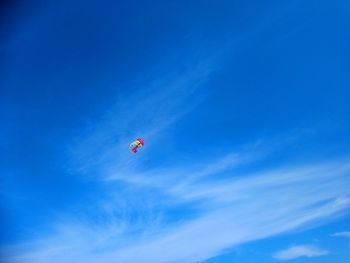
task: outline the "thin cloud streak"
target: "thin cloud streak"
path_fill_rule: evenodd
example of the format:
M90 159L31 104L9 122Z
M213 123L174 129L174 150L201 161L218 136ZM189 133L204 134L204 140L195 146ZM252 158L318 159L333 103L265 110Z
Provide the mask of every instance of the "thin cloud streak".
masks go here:
M336 237L341 237L350 238L350 231L346 231L342 232L338 232L331 235L331 236Z
M133 129L150 137L148 147L152 147L152 138L160 136L162 132L190 110L183 107L211 72L208 68L204 68L197 73L175 82L166 89L147 96L136 107L130 108L131 98L126 99L123 103L111 111L98 126L97 130L91 132L73 153L84 163L91 163L82 168L83 172L93 173L93 177L108 185L110 200L97 200L92 218L99 217L105 219L98 223L92 219L80 220L71 215L63 215L64 220L57 220L53 225L55 230L52 234L35 241L1 250L8 263L56 263L99 262L103 263L118 262L150 262L154 263L179 262L193 262L205 260L220 254L227 249L239 244L280 234L305 226L319 225L350 211L350 200L349 186L350 161L345 158L333 161L300 166L291 166L242 174L238 173L237 167L248 166L261 157L261 153L229 153L220 158L201 160L196 164L183 165L182 167L164 167L141 174L135 169L136 162L125 156L125 146L135 134L129 134L128 129ZM188 217L182 216L171 221L167 218L171 209L187 210ZM168 106L161 112L150 106L163 103ZM144 114L146 119L144 125L137 122L137 117ZM176 94L179 83L183 88L181 94ZM137 94L135 99L143 97L142 92ZM92 167L98 167L98 171L94 174ZM136 219L129 214L137 214ZM113 141L114 136L119 141Z
M310 257L308 258L322 256L329 254L329 251L310 245L300 245L298 246L293 246L285 250L280 251L275 253L273 257L278 260L283 260L281 261L296 259L294 258L305 257Z
M334 162L297 167L290 167L280 170L266 171L234 179L228 179L223 182L208 184L199 179L177 189L165 205L171 206L179 200L196 203L197 214L194 218L181 220L171 223L158 217L151 232L147 231L151 222L141 222L135 236L131 235L129 230L133 228L132 223L121 220L119 225L102 225L97 228L92 225L82 223L74 225L67 224L62 232L62 227L52 236L35 248L28 249L28 253L8 261L17 263L28 262L51 262L55 263L66 262L96 262L107 263L116 261L121 262L193 262L205 260L220 254L226 249L239 244L280 234L306 226L318 225L349 212L350 204L350 194L347 186L350 181L349 175L350 171L349 160L340 160ZM219 160L216 165L210 164L205 170L210 171L213 166L213 174L206 174L213 177L222 171ZM169 190L164 184L163 192L167 194ZM118 218L112 218L109 222L118 222ZM113 209L118 210L118 206Z
M147 142L147 148L151 148L156 141L157 135L189 112L199 104L204 98L206 93L202 90L201 95L198 92L208 80L215 69L213 61L217 58L202 58L203 63L197 64L192 61L192 66L189 70L173 72L172 74L158 76L150 83L139 83L140 86L135 89L131 94L124 94L119 96L116 100L115 106L109 109L107 113L102 116L100 121L98 121L86 129L86 134L80 134L76 140L77 142L74 146L69 149L72 160L72 167L80 167L79 172L91 172L92 167L98 167L98 178L103 179L108 178L116 171L123 173L127 170L132 170L137 164L130 155L125 155L126 146L137 137L141 135Z
M253 163L256 159L263 158L260 153L229 153L220 158L210 158L200 160L197 164L183 165L179 167L164 167L144 173L137 172L138 155L135 159L126 154L126 146L136 136L142 133L147 142L147 149L152 149L158 137L200 102L196 96L215 69L208 58L204 64L202 58L201 63L184 72L177 72L170 76L161 76L144 88L139 88L132 94L119 98L116 105L98 122L93 124L84 134L79 134L78 142L71 151L73 161L71 165L80 174L87 174L108 186L110 199L100 200L90 206L95 207L93 216L86 211L86 219L77 219L74 215L62 215L63 220L58 220L53 223L54 232L38 240L1 250L9 263L58 263L99 262L103 263L118 262L150 262L154 263L179 262L194 262L209 259L236 245L259 239L266 238L302 227L330 220L350 210L350 194L348 188L350 167L348 159L302 166L288 166L278 169L258 171L248 174L238 173L236 168ZM184 211L179 218L168 220L172 209ZM98 222L93 219L97 217L104 219Z

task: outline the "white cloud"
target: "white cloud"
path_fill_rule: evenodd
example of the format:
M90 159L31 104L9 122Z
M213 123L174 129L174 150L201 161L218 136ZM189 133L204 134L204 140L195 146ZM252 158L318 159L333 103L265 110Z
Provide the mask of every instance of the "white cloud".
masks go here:
M329 254L329 251L310 245L300 245L298 246L293 246L289 248L275 253L273 257L278 260L289 260L294 259L300 257L310 257L308 258L322 256Z
M345 212L349 212L350 204L349 179L350 165L348 159L299 166L289 165L278 169L256 170L248 174L239 173L236 167L252 164L257 158L255 148L253 153L228 153L219 158L200 159L198 163L171 167L162 167L141 172L136 166L142 155L125 157L126 145L139 134L143 134L147 142L144 152L152 148L152 144L159 138L164 130L189 111L196 102L192 99L212 70L210 66L203 65L182 74L177 74L160 78L148 87L119 100L117 105L99 123L95 123L85 136L79 136L77 147L72 151L74 159L73 170L77 164L79 173L86 173L106 184L108 198L89 205L93 208L79 211L79 220L77 214L62 215L51 225L55 230L51 234L28 243L2 249L1 253L9 263L71 263L149 262L156 263L179 262L183 263L201 261L214 257L230 247L254 240L266 238L302 227L327 222Z
M334 237L341 237L350 238L350 231L345 231L343 232L338 232L331 235Z
M293 230L300 227L318 225L333 219L350 209L349 191L348 187L350 167L348 159L334 162L297 167L287 167L283 169L259 172L241 177L219 180L214 179L225 168L228 172L235 167L227 165L220 159L202 168L206 173L205 180L200 176L195 175L193 179L182 185L180 178L187 175L176 171L168 171L171 176L175 176L178 180L162 181L157 190L146 184L130 182L131 194L123 195L123 202L130 201L122 206L118 197L103 204L111 204L103 216L108 218L107 223L97 225L93 222L60 223L55 233L39 242L19 248L17 247L6 253L9 257L7 262L24 263L99 262L103 263L118 262L150 262L154 263L175 262L194 262L206 260L221 253L226 249L236 245L259 239L266 238ZM297 256L304 256L308 257L327 254L327 252L311 246L298 246L274 254L277 259L290 259ZM191 217L169 222L163 216L167 209L177 205L181 201L180 209L185 209L187 204L194 204ZM135 223L126 215L115 215L120 210L127 214L129 209L134 212L141 210L139 220ZM231 162L235 163L237 159L233 158Z

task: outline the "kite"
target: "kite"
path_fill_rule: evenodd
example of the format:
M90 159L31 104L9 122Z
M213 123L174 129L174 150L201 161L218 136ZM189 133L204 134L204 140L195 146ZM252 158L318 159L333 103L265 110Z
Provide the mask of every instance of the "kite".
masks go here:
M144 140L142 138L138 138L130 144L129 148L132 153L135 154L137 153L138 149L143 147L144 145Z

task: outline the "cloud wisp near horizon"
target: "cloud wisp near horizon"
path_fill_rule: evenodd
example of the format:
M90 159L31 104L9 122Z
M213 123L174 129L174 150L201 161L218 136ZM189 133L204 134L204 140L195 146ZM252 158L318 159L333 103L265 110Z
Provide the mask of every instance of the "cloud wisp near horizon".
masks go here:
M329 251L310 245L301 245L297 246L293 246L289 248L275 253L274 256L275 259L284 261L285 260L290 260L301 257L310 257L308 258L315 257L324 256L330 253L329 252Z
M104 209L104 222L96 226L96 222L82 221L63 222L57 223L55 233L36 242L12 248L18 254L13 258L9 257L9 262L77 262L110 262L114 260L121 262L189 262L202 261L215 256L236 245L288 232L306 226L311 228L313 224L320 225L349 211L350 201L347 185L349 181L348 174L350 170L348 159L332 163L294 167L282 170L262 172L249 176L227 179L223 182L215 182L215 179L209 184L200 180L181 187L174 195L169 185L163 185L162 192L152 191L159 198L167 197L161 201L163 207L160 211L156 200L151 200L145 193L144 187L149 191L150 186L146 185L132 193L145 199L143 203L133 203L136 207L127 208L118 206L117 199L100 204ZM167 209L176 206L179 201L182 209L187 203L197 203L191 206L194 214L190 219L183 218L175 222L167 222L166 217ZM147 213L137 222L129 222L126 217L118 215L119 209L141 210ZM196 244L195 248L189 248L188 244ZM123 197L127 199L133 198L128 194ZM215 177L215 172L207 175ZM208 165L208 169L216 163Z
M350 238L350 231L346 231L342 232L338 232L331 235L331 236L335 237L339 237Z

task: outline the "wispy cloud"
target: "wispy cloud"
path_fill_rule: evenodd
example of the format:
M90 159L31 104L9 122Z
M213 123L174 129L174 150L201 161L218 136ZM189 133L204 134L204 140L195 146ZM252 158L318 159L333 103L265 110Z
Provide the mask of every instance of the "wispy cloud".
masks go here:
M181 69L171 68L168 73L164 73L165 70L158 70L157 75L151 81L144 77L139 77L139 81L130 81L129 84L136 87L133 89L128 89L130 93L124 94L120 94L116 97L114 106L110 107L106 113L102 115L100 119L96 120L87 127L84 132L78 134L75 145L69 149L72 161L73 162L71 166L80 168L80 172L88 171L90 173L93 167L98 167L98 173L100 177L107 178L116 171L124 172L125 169L131 170L137 163L132 160L136 158L125 155L126 146L137 137L142 136L146 141L147 145L147 149L151 149L153 144L160 138L159 134L163 132L176 121L185 115L198 105L206 96L206 92L203 88L203 86L215 70L215 58L210 58L202 57L202 63L189 60L187 69Z
M243 173L241 167L254 167L254 162L262 156L254 151L228 153L218 156L195 158L199 161L173 166L163 166L145 171L137 167L143 155L133 156L125 155L128 143L141 133L146 140L147 147L143 153L152 148L166 130L198 104L198 92L214 70L211 63L204 63L185 71L158 78L145 88L139 88L133 93L119 98L117 104L99 121L90 126L84 134L79 134L78 143L71 149L72 167L78 175L87 174L105 186L104 198L98 199L87 208L79 210L79 217L74 213L63 215L51 224L54 230L51 234L28 243L1 249L8 263L71 263L150 262L154 263L179 262L197 262L216 256L232 246L259 239L266 238L302 227L321 224L348 212L350 207L349 177L350 163L348 158L305 165L292 165L271 169L250 169Z
M334 237L341 237L350 238L350 231L345 231L343 232L338 232L331 235Z
M120 206L116 198L104 203L104 207L114 203L106 210L98 210L107 219L101 223L82 221L58 224L56 233L41 241L15 250L13 257L9 257L9 262L23 263L40 262L97 262L107 263L116 261L121 262L193 262L205 260L221 253L226 249L239 244L280 234L307 225L318 224L336 217L349 210L350 206L349 190L348 190L350 166L348 160L340 160L333 162L296 167L287 167L283 169L257 172L253 174L220 180L213 179L225 170L231 171L235 167L228 165L222 166L222 160L217 160L203 168L204 173L196 176L185 184L163 181L157 190L152 191L152 186L130 183L133 195L139 198L131 202L133 207ZM328 252L309 246L297 246L275 254L278 259L289 259L299 256L312 256L323 255ZM173 208L187 210L192 216L172 221L167 220L168 210ZM142 210L142 217L135 221L116 212L124 208ZM133 199L126 192L125 199ZM187 176L178 174L175 170L175 176ZM237 162L233 157L232 162ZM205 173L205 179L201 176ZM147 195L151 191L153 195Z
M274 258L280 260L289 260L294 259L300 257L310 257L308 258L322 256L329 254L329 251L310 245L300 245L298 246L293 246L287 249L277 252L274 254Z

